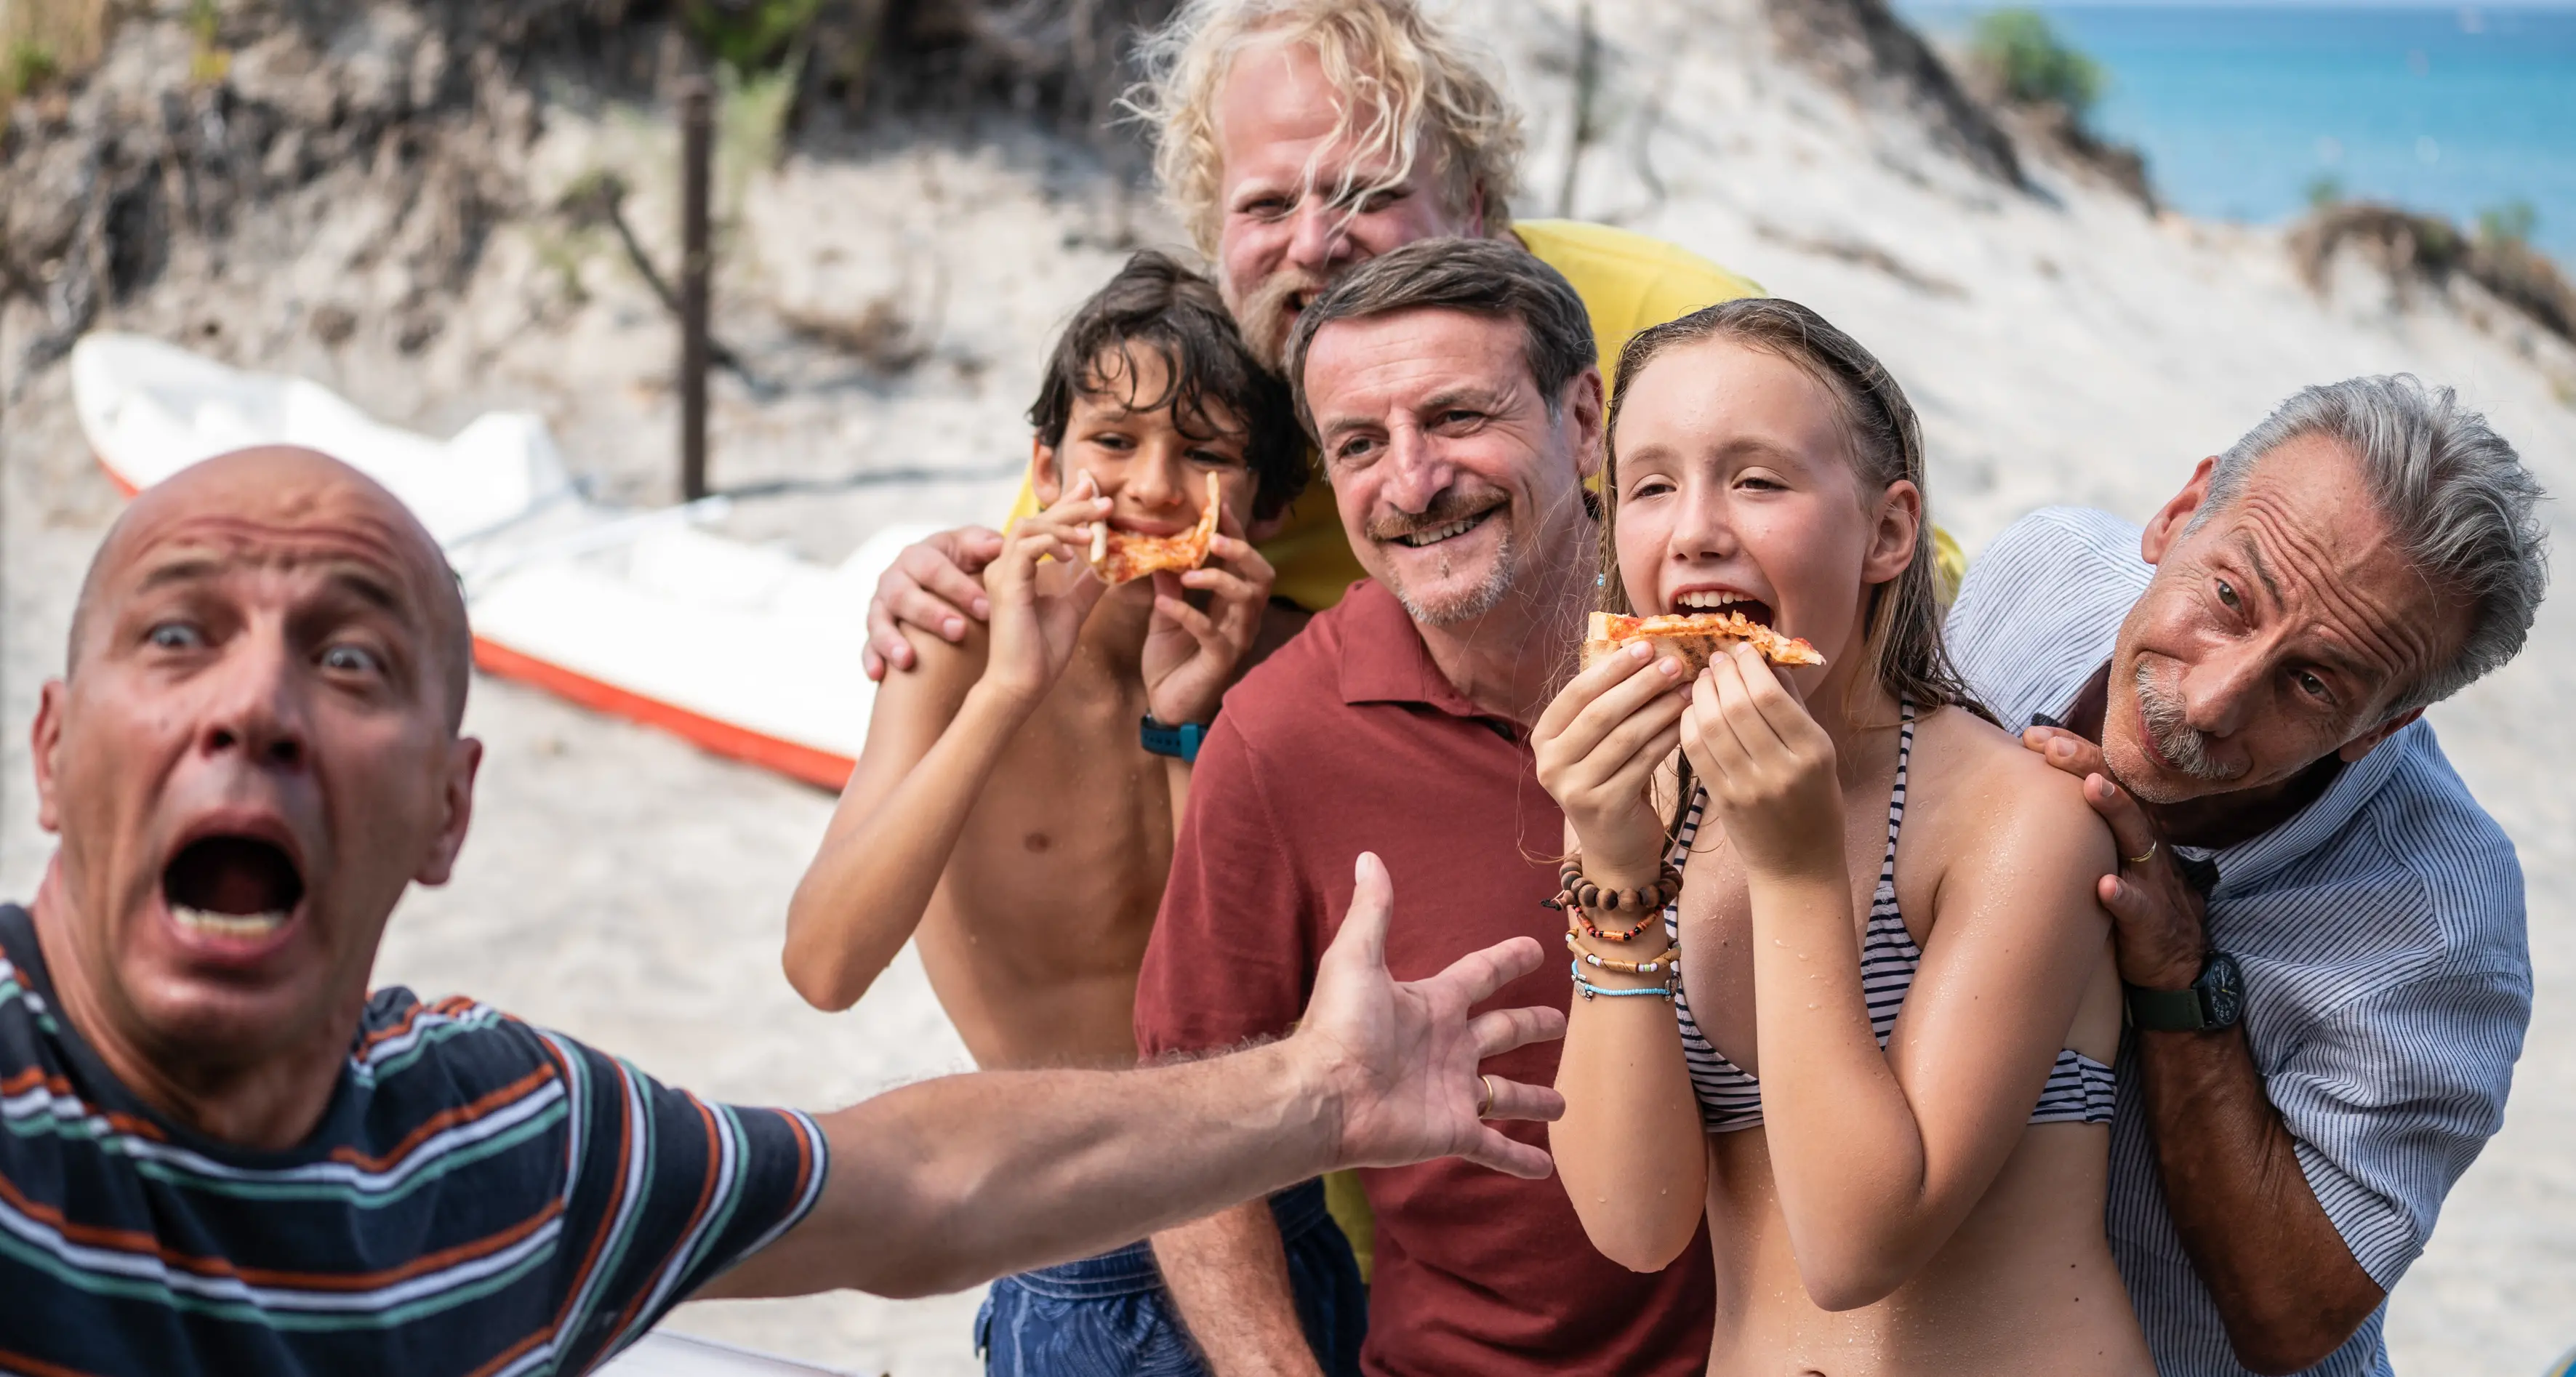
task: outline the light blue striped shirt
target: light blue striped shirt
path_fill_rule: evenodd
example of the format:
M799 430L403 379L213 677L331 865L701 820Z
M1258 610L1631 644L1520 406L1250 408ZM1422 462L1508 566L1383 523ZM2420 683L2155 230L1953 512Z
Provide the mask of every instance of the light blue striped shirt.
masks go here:
M2452 771L2428 723L2417 721L2344 770L2314 803L2270 832L2212 854L2222 876L2207 911L2212 942L2239 959L2248 989L2244 1024L2269 1096L2293 1136L2306 1179L2361 1267L2390 1290L2425 1246L2446 1193L2500 1125L2532 998L2522 874L2511 843ZM2087 681L2110 657L2119 628L2154 572L2140 557L2140 528L2099 511L2052 507L2018 521L1977 557L1947 622L1951 650L1970 687L2011 727L2040 712L2063 718ZM2122 1049L2107 1218L2108 1236L2162 1377L2234 1377L2241 1372L2214 1304L2188 1261L2165 1204L2131 1046ZM2390 1373L2382 1334L2385 1306L2312 1373L2351 1377Z

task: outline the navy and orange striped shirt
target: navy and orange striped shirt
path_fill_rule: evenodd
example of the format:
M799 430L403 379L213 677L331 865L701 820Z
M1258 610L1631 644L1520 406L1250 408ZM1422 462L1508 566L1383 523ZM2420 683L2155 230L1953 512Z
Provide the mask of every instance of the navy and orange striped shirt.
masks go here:
M796 1224L818 1198L827 1165L821 1132L803 1113L718 1106L660 1085L616 1059L463 998L424 1004L400 987L376 992L325 1116L305 1145L273 1154L228 1147L160 1117L125 1090L57 1010L28 912L0 905L0 1372L31 1374L514 1374L582 1372L631 1342L688 1293Z

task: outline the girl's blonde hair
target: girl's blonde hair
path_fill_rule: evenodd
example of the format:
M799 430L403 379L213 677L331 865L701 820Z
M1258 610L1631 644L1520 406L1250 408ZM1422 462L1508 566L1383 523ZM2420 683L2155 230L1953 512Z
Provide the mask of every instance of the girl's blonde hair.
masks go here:
M1781 357L1814 378L1835 401L1863 497L1873 497L1900 480L1925 489L1925 451L1916 414L1893 377L1859 342L1804 305L1778 298L1746 298L1714 305L1636 334L1622 349L1605 427L1602 494L1608 513L1600 528L1601 606L1609 612L1633 613L1620 572L1616 536L1618 508L1617 431L1621 408L1637 375L1654 359L1674 347L1722 339ZM1898 577L1873 589L1865 619L1863 680L1874 680L1893 698L1913 701L1921 711L1955 705L1993 722L1993 713L1976 701L1947 655L1935 587L1935 547L1927 492L1912 560Z
M1424 15L1415 0L1186 0L1166 25L1142 39L1136 56L1143 76L1121 103L1154 131L1156 171L1165 195L1204 256L1215 258L1222 223L1221 160L1214 102L1234 62L1246 49L1265 43L1300 43L1312 48L1337 95L1335 136L1320 147L1346 149L1353 162L1376 161L1393 170L1382 184L1356 185L1348 173L1328 191L1335 204L1353 206L1408 175L1424 157L1451 209L1480 204L1488 236L1506 229L1523 143L1520 121L1477 54Z

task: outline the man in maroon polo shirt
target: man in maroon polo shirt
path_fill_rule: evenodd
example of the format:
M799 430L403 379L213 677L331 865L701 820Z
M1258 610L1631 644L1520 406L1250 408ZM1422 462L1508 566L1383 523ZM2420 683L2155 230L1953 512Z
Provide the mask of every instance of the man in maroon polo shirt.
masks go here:
M1371 576L1232 690L1197 759L1184 827L1137 993L1138 1044L1147 1055L1215 1048L1288 1030L1350 897L1349 854L1364 847L1384 856L1405 896L1386 954L1398 978L1436 970L1461 953L1519 933L1553 943L1562 815L1536 780L1527 735L1571 655L1593 597L1597 531L1581 482L1596 467L1604 398L1585 307L1562 277L1515 245L1438 239L1400 248L1356 269L1302 314L1288 360L1301 420L1316 440L1349 542ZM1557 1180L1521 1181L1454 1163L1359 1173L1378 1222L1365 1371L1386 1374L1697 1374L1708 1355L1714 1281L1704 1244L1659 1276L1632 1275L1592 1248ZM1258 1203L1155 1236L1165 1282L1218 1377L1317 1372L1301 1340L1273 1215ZM1488 1061L1497 1076L1552 1083L1558 1050L1547 1043ZM1552 969L1516 980L1497 1001L1566 1006L1569 983Z

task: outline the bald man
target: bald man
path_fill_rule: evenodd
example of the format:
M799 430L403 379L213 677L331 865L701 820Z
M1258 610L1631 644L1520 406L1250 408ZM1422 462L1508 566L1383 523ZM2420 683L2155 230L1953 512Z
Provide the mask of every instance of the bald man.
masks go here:
M264 449L211 459L142 494L110 532L84 581L63 679L46 684L32 735L43 825L60 837L32 909L0 909L0 1371L86 1374L579 1372L617 1351L692 1292L775 1296L846 1287L902 1296L957 1290L997 1274L1095 1253L1332 1168L1460 1155L1523 1177L1547 1172L1545 1154L1501 1136L1479 1118L1554 1118L1554 1092L1477 1075L1480 1059L1559 1034L1560 1014L1468 1009L1542 959L1527 937L1482 951L1424 982L1393 984L1382 964L1390 895L1382 866L1361 856L1357 897L1296 1036L1221 1058L1148 1071L978 1074L922 1083L829 1115L708 1104L570 1040L459 997L432 1003L365 985L389 914L411 883L443 884L467 835L480 743L459 734L471 662L464 606L438 548L395 498L354 470L308 450Z

